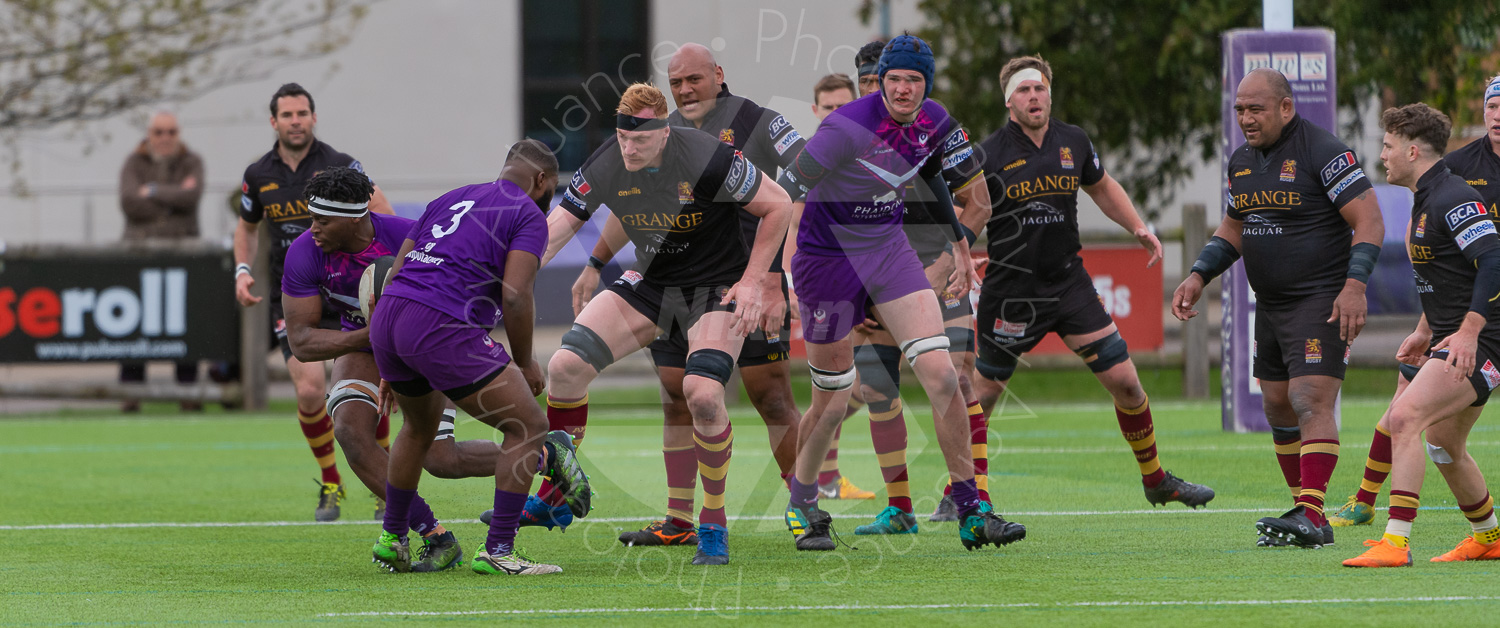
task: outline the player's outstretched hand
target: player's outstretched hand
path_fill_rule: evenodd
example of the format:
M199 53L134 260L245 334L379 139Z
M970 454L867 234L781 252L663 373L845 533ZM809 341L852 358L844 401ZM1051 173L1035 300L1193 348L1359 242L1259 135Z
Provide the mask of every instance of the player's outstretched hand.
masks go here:
M955 263L946 288L946 295L952 298L965 298L974 282L975 274L974 268L968 264L959 264ZM955 258L969 259L969 250L966 242L961 239L954 243L954 254Z
M1191 308L1196 304L1201 297L1204 286L1201 276L1196 273L1190 273L1183 281L1174 292L1172 299L1172 314L1181 321L1186 321L1196 316L1199 312Z
M379 415L388 416L395 413L399 408L394 399L394 393L388 382L382 378L379 383L377 396L378 398L377 411Z
M1416 330L1403 340L1395 356L1397 361L1406 364L1419 367L1423 364L1425 355L1431 339L1431 334Z
M1151 253L1151 257L1148 263L1148 268L1152 268L1163 259L1163 248L1157 236L1144 226L1135 230L1134 235L1141 245Z
M1477 333L1470 333L1460 330L1446 337L1434 346L1432 350L1435 353L1446 349L1448 354L1445 372L1449 373L1457 380L1462 380L1472 375L1475 366L1477 346Z
M1346 343L1351 342L1357 337L1366 323L1367 305L1365 295L1365 283L1350 278L1343 289L1335 300L1331 316L1326 322L1339 322L1340 338Z
M731 332L743 337L765 324L760 283L760 278L743 278L731 288L721 300L721 305L735 304ZM775 328L779 329L780 321L778 320Z
M250 307L260 302L263 299L254 295L250 292L255 283L254 278L248 273L242 273L236 276L235 295L239 304L244 307Z
M778 332L782 326L782 322L788 312L789 304L788 298L784 297L781 289L782 281L780 273L767 273L760 289L764 300L761 329Z
M539 361L532 357L523 364L519 364L523 376L528 386L533 397L540 396L545 389L546 385L545 376L540 367ZM521 362L518 358L517 363Z
M600 282L600 271L589 266L585 265L572 287L572 308L576 318L593 298Z

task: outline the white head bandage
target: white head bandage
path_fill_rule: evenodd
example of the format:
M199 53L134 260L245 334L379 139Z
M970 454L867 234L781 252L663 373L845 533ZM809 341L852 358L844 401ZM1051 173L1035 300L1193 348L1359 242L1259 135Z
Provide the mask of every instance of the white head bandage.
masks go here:
M347 217L357 218L368 214L368 201L357 203L348 203L329 200L311 196L308 200L308 208L310 212L326 216Z
M1500 97L1500 76L1495 76L1487 85L1484 94L1484 102L1487 102L1490 98Z
M1028 68L1015 73L1006 84L1004 93L1007 104L1011 97L1023 81L1032 80L1039 82L1046 86L1048 82L1044 75L1038 70L1033 68Z

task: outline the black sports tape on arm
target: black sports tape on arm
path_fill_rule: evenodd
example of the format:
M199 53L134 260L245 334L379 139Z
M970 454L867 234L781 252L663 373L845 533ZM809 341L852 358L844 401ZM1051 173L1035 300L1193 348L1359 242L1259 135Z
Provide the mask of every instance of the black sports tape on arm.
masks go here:
M1205 246L1189 272L1200 274L1205 284L1210 282L1232 266L1240 257L1240 253L1226 240L1221 237L1213 236Z
M956 242L965 237L964 228L958 219L955 211L952 197L946 182L940 172L923 179L937 200L928 206L935 223L942 224L947 223L951 228L948 239L951 242Z
M1373 272L1380 253L1380 246L1372 243L1362 242L1354 244L1351 248L1351 254L1347 277L1368 284L1370 276Z
M1491 309L1492 301L1500 292L1500 249L1492 249L1479 255L1474 261L1477 269L1477 273L1469 310L1478 313L1487 318Z
M805 149L800 151L790 168L784 169L777 182L788 194L793 202L801 201L807 192L817 185L827 174L827 170L820 164Z

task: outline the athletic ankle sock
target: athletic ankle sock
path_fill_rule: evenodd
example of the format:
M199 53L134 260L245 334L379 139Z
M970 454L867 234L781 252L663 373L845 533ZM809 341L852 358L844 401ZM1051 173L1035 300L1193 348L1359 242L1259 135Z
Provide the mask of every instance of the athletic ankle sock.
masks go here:
M1406 527L1403 536L1409 536L1411 524L1415 519L1420 503L1418 493L1392 489L1389 494L1388 527L1398 522L1404 522Z
M389 413L380 414L375 433L378 446L379 446L388 453L390 445L390 426Z
M804 484L793 475L790 479L790 492L789 507L816 507L818 503L818 488L816 482L809 484Z
M1493 500L1487 492L1482 500L1475 504L1459 506L1466 518L1470 521L1474 539L1483 544L1492 544L1500 540L1500 525L1497 521L1493 506Z
M1300 465L1301 439L1300 428L1290 428L1272 427L1273 439L1277 461L1294 501L1299 497L1301 490L1301 470Z
M666 514L670 524L682 528L692 528L694 518L692 513L697 483L697 455L695 446L677 448L663 448L666 472L668 497Z
M953 488L952 496L955 503L956 509L960 514L967 513L979 507L980 499L975 481L972 479L952 483Z
M549 431L560 430L567 432L573 439L574 446L580 446L586 431L588 408L588 394L580 398L568 399L548 396L546 409L549 423ZM550 506L558 506L566 503L564 495L559 491L555 491L550 480L544 479L540 484L536 495Z
M521 514L528 496L524 493L517 493L496 489L493 503L493 511L484 551L493 556L503 556L512 552Z
M415 490L399 489L387 483L385 497L387 505L383 523L383 530L404 538L409 530L409 515L412 503L417 495Z
M1327 486L1338 460L1339 442L1335 439L1314 439L1302 441L1300 453L1300 473L1303 486L1295 503L1306 507L1307 517L1316 525L1320 527L1326 524L1323 512Z
M726 424L724 431L717 435L711 436L705 435L695 426L694 432L695 444L695 452L704 493L704 499L699 513L698 522L704 524L728 525L724 509L725 501L724 493L732 451L733 434L732 425Z
M425 536L437 527L438 523L433 512L425 500L414 492L408 510L407 520L409 529L420 535Z
M1391 471L1392 443L1390 433L1377 424L1370 448L1363 477L1360 488L1356 495L1356 501L1373 507L1381 487Z
M835 482L839 479L840 475L838 467L838 455L839 443L841 436L842 424L836 428L833 440L822 464L818 478L818 482L821 487Z
M298 417L301 429L321 469L321 482L327 484L341 484L341 479L336 465L334 425L332 420L323 408L319 408L316 413L307 416L298 411Z
M975 479L981 500L989 502L988 453L987 443L988 429L988 420L983 411L980 403L976 400L967 404L967 411L971 437L971 453L974 465Z
M904 419L901 399L871 402L869 406L872 442L886 487L888 499L888 506L897 508L906 513L913 512L906 461L907 429Z
M1115 410L1117 421L1123 436L1133 451L1145 486L1154 488L1166 478L1158 457L1152 416L1148 399L1135 408L1126 408L1116 405Z
M1394 512L1397 508L1393 505L1391 509L1392 517L1389 521L1382 539L1401 549L1408 549L1413 522L1409 519L1404 520L1395 518ZM1412 508L1414 517L1415 504ZM1392 491L1393 497L1396 491Z

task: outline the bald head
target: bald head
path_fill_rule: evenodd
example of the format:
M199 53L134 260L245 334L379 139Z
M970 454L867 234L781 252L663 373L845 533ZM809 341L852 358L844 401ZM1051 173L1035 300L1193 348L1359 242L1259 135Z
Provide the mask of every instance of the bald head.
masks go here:
M181 150L180 133L177 117L173 113L162 111L152 116L148 125L146 145L152 155L159 158L177 154Z
M701 126L701 121L716 105L715 101L724 80L722 68L717 64L711 51L701 44L689 43L684 45L671 57L668 67L668 76L671 94L678 109L686 119L696 126Z
M1258 68L1248 73L1238 86L1234 107L1237 121L1247 141L1252 147L1264 149L1276 143L1280 138L1284 127L1296 113L1290 85L1285 76L1271 68Z

